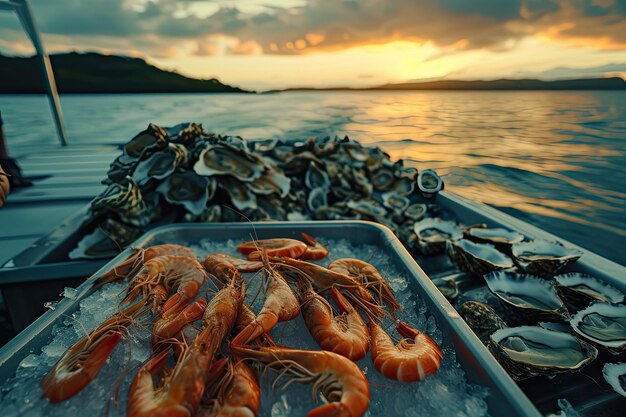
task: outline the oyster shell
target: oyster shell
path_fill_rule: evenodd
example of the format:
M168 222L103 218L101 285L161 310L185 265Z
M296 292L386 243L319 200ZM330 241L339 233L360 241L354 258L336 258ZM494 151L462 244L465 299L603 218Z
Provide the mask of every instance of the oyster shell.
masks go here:
M309 189L318 188L318 187L326 189L330 188L330 179L327 173L320 168L317 163L314 162L310 164L305 176L305 184Z
M327 193L325 189L317 187L311 190L308 196L307 201L307 208L312 211L316 213L321 209L328 206Z
M355 213L359 214L375 219L381 219L385 217L387 213L384 207L383 207L377 202L373 200L361 200L357 201L351 200L346 203L346 206L350 209Z
M239 210L254 209L258 208L257 203L256 195L250 191L246 183L240 181L235 178L226 176L220 178L219 185L226 193L229 197L234 207Z
M113 183L125 184L127 175L131 177L139 161L139 159L127 155L123 153L115 159L110 165L109 169L107 173L107 178L101 182L104 184L109 185Z
M142 159L153 153L166 147L169 139L169 136L166 130L156 125L151 123L146 130L142 131L130 140L124 147L125 154L132 157Z
M514 379L520 380L539 375L550 375L565 372L578 370L585 366L597 357L597 350L591 345L570 334L533 326L519 326L521 327L506 328L498 330L491 335L488 347L500 363Z
M426 204L410 204L403 213L405 217L412 220L417 221L421 219L425 216L427 212L427 208Z
M263 168L257 163L247 158L242 152L238 152L233 148L215 145L208 147L201 152L198 160L194 165L193 169L199 175L207 176L218 175L224 176L229 175L234 177L241 181L248 182L258 179L261 175Z
M135 228L108 218L101 226L96 228L93 232L84 236L79 242L77 246L67 255L71 259L101 259L114 257L124 248L140 237L143 233L142 229Z
M583 253L579 250L567 248L559 243L538 239L528 242L522 242L513 244L511 248L513 257L517 265L525 272L544 277L551 277L568 264L577 260Z
M396 180L394 174L394 172L390 169L381 168L372 174L370 179L372 185L375 190L380 191L386 191L390 190L393 186Z
M408 198L392 191L388 192L382 194L383 204L386 207L391 210L398 211L403 211L409 206L410 202Z
M467 301L461 305L460 310L461 315L468 325L486 346L489 342L491 334L500 329L506 328L508 326L489 305L475 301Z
M513 261L507 256L500 252L493 246L489 244L478 244L466 239L446 242L446 250L448 255L451 260L460 270L480 276L493 271L511 268L514 266Z
M463 233L466 238L479 243L488 243L496 245L510 245L516 243L522 242L524 238L522 234L502 228L487 228L487 226L483 224L484 225L477 225L466 228Z
M626 397L626 363L606 363L603 368L602 372L605 379L612 387L616 392L625 397Z
M171 175L162 183L157 187L157 191L161 193L169 203L184 206L187 211L194 215L200 215L205 211L208 201L212 199L216 190L216 182L211 178L200 176L190 171L180 173L176 173Z
M396 179L391 189L402 195L408 195L412 194L415 188L415 182L406 177L401 177Z
M624 300L624 294L617 289L589 275L578 273L570 273L555 276L554 278L558 284L557 289L560 296L568 307L573 311L577 311L586 307L592 302L597 301L619 303Z
M595 302L585 309L578 312L571 318L570 323L575 332L587 340L608 350L613 353L618 353L626 350L626 305L613 303Z
M456 240L462 238L462 229L457 223L450 221L443 220L439 218L428 218L415 223L414 226L414 231L417 237L417 249L424 255L429 255L443 252L447 240Z
M488 274L484 277L490 291L508 305L513 307L527 317L534 318L538 320L550 321L554 320L557 321L569 318L569 314L561 299L559 298L553 281L548 281L541 278L528 275L502 271L496 271Z
M161 152L156 152L146 159L139 162L136 167L132 176L138 185L143 185L151 179L163 179L175 172L177 168L186 163L190 155L184 145L169 143L167 149Z
M452 303L457 299L460 294L459 287L453 279L436 278L431 280L433 283L446 299Z
M99 195L91 201L91 208L93 212L104 211L111 211L117 214L123 222L136 226L147 226L157 213L147 205L138 186L131 177L126 177L126 183L122 184L114 183L110 185Z
M195 142L197 138L203 134L202 124L190 123L182 123L175 126L165 129L170 138L170 141L184 145L186 147L191 145Z
M417 185L423 196L429 198L433 196L437 193L443 189L444 185L443 181L435 171L431 169L427 169L418 173Z

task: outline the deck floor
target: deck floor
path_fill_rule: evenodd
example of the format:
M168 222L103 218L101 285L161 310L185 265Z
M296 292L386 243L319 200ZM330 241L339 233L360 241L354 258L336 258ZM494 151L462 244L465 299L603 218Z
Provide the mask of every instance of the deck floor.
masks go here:
M89 203L104 187L101 183L110 164L120 151L118 147L112 145L76 146L71 145L67 147L55 146L22 147L12 150L12 156L17 159L24 175L32 180L34 185L30 187L12 189L4 208L0 209L0 266L58 226L61 222Z

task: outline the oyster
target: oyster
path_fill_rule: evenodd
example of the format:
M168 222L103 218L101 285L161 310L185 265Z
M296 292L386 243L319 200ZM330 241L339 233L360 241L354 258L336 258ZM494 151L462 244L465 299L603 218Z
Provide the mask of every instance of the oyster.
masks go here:
M229 175L234 177L241 181L249 182L255 180L261 176L263 169L260 165L249 159L242 153L228 147L215 145L208 147L201 152L198 160L193 167L194 171L199 175L207 176L220 175L224 176Z
M319 187L321 188L328 189L330 186L330 179L327 173L320 168L316 162L312 162L309 166L305 176L305 183L308 188L311 189Z
M101 226L96 228L93 232L83 237L78 244L67 256L71 259L97 259L110 258L115 256L124 248L140 237L143 233L142 229L135 228L113 220L108 218Z
M555 320L557 321L569 318L569 314L562 301L558 296L554 281L548 281L538 277L510 272L500 271L496 271L488 274L484 277L490 291L508 305L513 307L520 312L523 312L526 317L548 321Z
M577 311L586 307L592 302L597 301L619 303L624 300L624 294L617 289L589 275L578 273L570 273L555 276L554 279L558 282L557 289L560 296L568 307L573 311Z
M480 244L464 239L446 242L446 250L449 257L452 261L460 270L480 276L493 271L511 268L514 266L512 260L507 256L500 252L493 246L489 244Z
M141 159L153 153L166 147L169 139L169 136L166 130L156 125L151 123L146 130L142 131L129 141L124 147L125 154L132 157Z
M431 279L433 283L446 299L452 303L456 300L460 294L460 291L457 284L453 279L440 278Z
M157 191L161 193L169 203L184 206L187 211L194 215L200 215L205 211L208 201L212 199L216 190L216 183L214 179L200 176L190 171L173 174L157 187Z
M177 125L170 128L165 128L166 131L170 138L171 142L182 144L186 147L192 145L196 140L199 136L203 134L202 124L190 123L182 123Z
M391 188L398 193L404 195L408 195L412 194L415 188L415 182L406 177L398 177Z
M387 191L391 189L394 185L395 179L393 171L389 169L381 168L371 175L370 179L374 189L381 191Z
M310 191L307 200L307 208L313 212L317 212L320 209L328 206L327 193L325 189L321 188L315 188Z
M419 172L417 180L417 185L423 196L429 198L443 189L444 185L443 181L435 171L430 169L426 169L426 170Z
M428 218L415 223L414 226L414 231L417 237L417 249L424 255L429 255L443 252L447 240L456 240L462 238L462 229L457 223L450 221L443 220L439 218Z
M118 183L122 184L126 182L126 177L132 175L139 161L139 159L132 157L123 153L115 159L110 165L109 169L107 173L107 178L101 182L104 184L109 185L113 183Z
M355 213L359 214L375 219L383 219L387 213L384 207L383 207L377 202L373 200L361 200L357 201L351 200L346 203L346 206L350 209Z
M612 387L616 392L625 397L626 397L626 363L606 363L603 368L602 372L605 379Z
M111 211L117 214L121 220L135 226L147 226L157 213L147 205L138 186L131 177L126 177L126 184L121 184L115 183L110 185L99 195L91 201L91 208L93 212L106 211Z
M254 209L258 208L257 203L256 195L249 190L246 183L240 181L235 178L228 176L220 177L219 185L226 193L230 198L234 207L239 210Z
M500 363L514 379L520 380L539 375L547 375L578 370L585 366L597 357L597 350L591 345L570 334L546 329L534 326L519 326L521 327L506 328L498 330L491 335L488 347Z
M278 143L278 139L268 139L264 140L258 140L251 142L252 151L259 152L263 154L267 154L273 151Z
M468 325L485 345L489 344L490 336L496 331L507 327L507 325L489 305L475 301L467 301L461 305L460 310L461 315Z
M427 206L424 204L410 204L403 213L405 217L412 220L417 221L423 218L427 211Z
M389 209L396 211L403 211L409 206L410 202L408 198L392 191L390 192L382 193L383 205Z
M277 170L273 169L263 172L262 176L255 180L248 183L248 188L256 194L269 195L274 193L281 197L286 197L290 190L291 186L291 180L287 177Z
M575 332L587 340L608 350L613 353L618 353L626 350L626 305L613 303L595 302L585 309L578 312L571 318L570 323Z
M529 242L522 242L513 244L511 248L513 257L516 263L523 271L543 277L551 277L568 264L577 260L583 253L579 250L567 248L560 243L537 239Z
M349 142L345 142L341 144L341 147L353 160L361 162L366 162L370 157L368 150L369 149L364 147L357 142L353 141Z
M488 243L496 245L510 245L516 243L522 242L524 238L522 234L502 228L487 228L486 224L471 226L465 229L463 233L466 238L479 243Z
M156 152L146 159L139 162L136 167L132 176L138 185L144 185L151 179L163 179L175 172L176 169L187 162L189 155L188 151L183 145L170 143L167 149L161 152Z

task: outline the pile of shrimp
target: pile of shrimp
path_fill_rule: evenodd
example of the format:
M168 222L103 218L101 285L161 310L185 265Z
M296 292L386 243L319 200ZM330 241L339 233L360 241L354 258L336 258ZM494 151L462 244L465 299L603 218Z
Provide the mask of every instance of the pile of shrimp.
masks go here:
M128 336L130 326L136 323L151 327L151 355L138 371L129 388L126 412L127 416L258 416L261 397L259 381L260 372L272 371L277 374L273 388L280 382L283 389L293 383L311 383L316 396L326 400L308 413L308 417L363 416L369 407L370 387L367 379L355 362L370 353L375 369L386 378L403 382L417 382L438 371L443 357L441 349L427 334L396 318L400 307L389 284L375 267L362 260L350 258L336 259L325 267L309 261L320 261L328 256L328 249L303 232L301 240L284 238L247 241L236 247L242 258L221 254L210 254L200 261L193 250L180 245L166 244L136 250L125 260L98 278L96 288L124 279L128 283L118 311L69 348L42 380L43 396L55 403L64 401L81 391L94 379L120 341ZM279 323L294 319L300 314L320 350L304 350L280 346L269 333ZM244 301L249 284L241 273L254 273L253 279L261 279L262 304L257 313ZM397 343L382 325L383 319L392 319L401 338ZM213 289L210 296L199 296L200 288L206 283Z

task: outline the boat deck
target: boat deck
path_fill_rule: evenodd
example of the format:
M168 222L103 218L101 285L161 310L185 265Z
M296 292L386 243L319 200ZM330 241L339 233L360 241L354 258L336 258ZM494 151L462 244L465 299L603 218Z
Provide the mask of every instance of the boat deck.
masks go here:
M88 204L104 187L101 182L111 162L121 151L115 146L89 146L81 145L67 147L53 146L43 147L37 146L12 149L12 157L16 158L25 177L29 178L33 183L32 187L12 189L6 204L0 211L0 265L4 265L8 260L28 247L59 225L63 220Z

